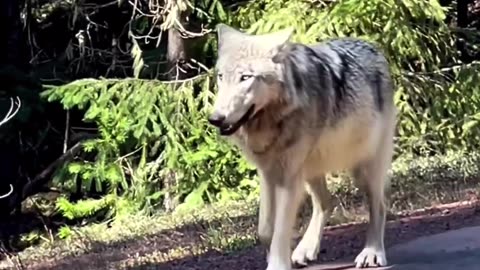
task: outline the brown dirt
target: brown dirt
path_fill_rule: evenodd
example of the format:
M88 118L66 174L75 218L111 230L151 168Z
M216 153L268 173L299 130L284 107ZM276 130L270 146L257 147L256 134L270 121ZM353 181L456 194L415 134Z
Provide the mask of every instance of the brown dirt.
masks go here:
M33 265L28 265L28 269L117 269L121 268L134 269L162 269L169 270L212 269L250 270L266 268L265 251L258 245L254 247L235 252L227 253L216 251L209 251L199 256L190 256L165 262L156 251L163 249L162 247L175 245L184 240L192 240L195 234L188 234L169 232L169 234L128 243L118 244L74 257L70 256L61 260L44 261ZM387 247L401 243L420 237L471 226L480 225L480 200L471 200L445 205L441 205L411 212L400 213L394 216L392 220L387 223L386 240ZM366 225L365 223L349 224L333 226L326 229L322 244L319 263L341 259L343 261L352 259L363 245Z

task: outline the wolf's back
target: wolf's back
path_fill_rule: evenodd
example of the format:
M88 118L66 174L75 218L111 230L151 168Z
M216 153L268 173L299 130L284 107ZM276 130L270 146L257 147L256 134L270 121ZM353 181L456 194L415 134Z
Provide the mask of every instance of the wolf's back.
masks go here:
M328 46L332 50L340 56L344 56L347 61L353 61L350 64L365 68L372 67L383 68L388 67L387 63L383 55L376 46L373 45L373 44L363 40L352 38L340 38L336 39L331 39L313 46L314 50L322 50L323 46Z
M332 60L326 63L338 72L333 76L337 76L341 84L346 88L345 91L366 91L370 90L376 101L377 109L383 110L385 106L389 107L393 106L393 86L388 62L382 52L374 45L368 42L358 39L350 38L341 38L329 40L313 46L312 49L316 51L320 54L329 54Z

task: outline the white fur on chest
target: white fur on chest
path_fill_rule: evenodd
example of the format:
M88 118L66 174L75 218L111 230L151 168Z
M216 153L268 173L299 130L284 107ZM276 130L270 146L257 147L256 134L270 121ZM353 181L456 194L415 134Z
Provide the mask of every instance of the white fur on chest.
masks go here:
M319 131L319 137L315 138L314 143L310 145L295 145L291 148L284 151L276 151L277 149L270 149L267 154L256 154L257 150L263 150L275 145L270 145L275 138L283 135L277 133L279 130L267 129L261 132L249 134L243 133L242 136L236 136L232 139L241 149L246 158L260 167L268 166L273 161L280 162L286 164L297 161L304 160L302 167L306 177L352 169L361 162L366 160L373 156L377 150L383 133L388 124L382 116L370 111L353 114L332 126ZM306 159L302 158L304 152L300 149L311 149ZM306 140L298 139L299 142L307 142L312 140Z
M330 128L323 131L321 136L312 147L312 151L306 159L305 169L313 174L333 172L351 169L360 162L365 160L372 156L377 149L382 131L385 127L380 118L375 119L372 114L372 117L362 118L353 116L346 119L337 124L334 128Z

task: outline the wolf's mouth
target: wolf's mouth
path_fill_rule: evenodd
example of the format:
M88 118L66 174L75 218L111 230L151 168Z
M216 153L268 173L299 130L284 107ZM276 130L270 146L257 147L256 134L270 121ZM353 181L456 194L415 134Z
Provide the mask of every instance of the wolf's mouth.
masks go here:
M254 112L255 105L252 105L242 117L234 124L229 125L227 126L221 127L219 128L221 136L228 136L233 134L234 133L243 125L249 120L251 116Z

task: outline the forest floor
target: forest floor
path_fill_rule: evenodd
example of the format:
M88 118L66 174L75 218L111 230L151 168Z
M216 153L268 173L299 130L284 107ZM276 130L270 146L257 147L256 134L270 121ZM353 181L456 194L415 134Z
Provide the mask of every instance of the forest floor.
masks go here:
M70 240L59 240L45 248L41 246L34 246L16 254L9 254L0 261L0 269L157 269L182 270L197 269L262 270L266 268L265 250L259 246L255 238L256 221L253 216L243 216L230 212L231 216L226 219L209 222L183 223L176 227L167 228L159 231L151 230L156 221L160 228L162 220L150 220L138 225L143 221L135 220L125 220L119 225L111 224L99 227L93 231L85 231ZM480 228L473 234L471 230L480 225L480 202L477 197L464 201L439 205L427 208L400 212L389 216L386 231L386 245L390 263L396 265L391 269L443 269L439 266L449 266L444 269L471 269L466 266L479 256L468 256L465 250L480 252L480 241L473 236L480 237ZM328 227L325 232L319 259L313 266L304 269L312 270L329 269L348 269L354 257L362 249L366 226L366 222L351 222ZM455 257L460 261L450 261L450 265L439 261L450 257L443 255L437 256L439 252L444 252L447 248L463 255ZM471 228L466 232L455 232L457 236L446 235L449 242L437 234L447 232L453 232L462 228ZM408 255L413 247L420 248L424 255ZM451 239L464 239L462 246ZM120 233L112 231L117 227L124 231ZM426 237L433 236L433 240ZM476 242L478 246L472 245ZM427 251L431 254L425 255Z

